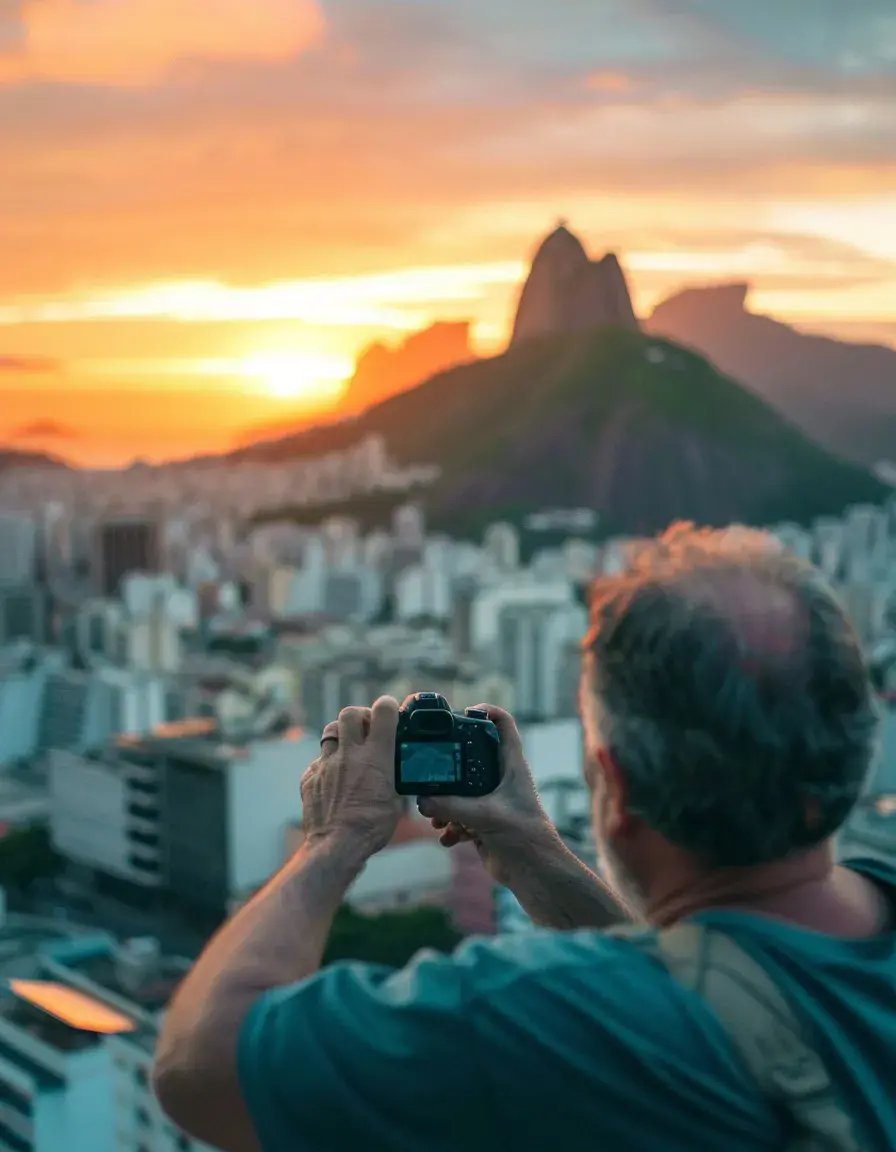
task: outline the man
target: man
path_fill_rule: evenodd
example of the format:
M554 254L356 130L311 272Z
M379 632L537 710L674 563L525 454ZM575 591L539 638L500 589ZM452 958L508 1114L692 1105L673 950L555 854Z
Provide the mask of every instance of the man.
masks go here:
M895 878L882 868L834 866L831 840L861 793L875 745L875 710L859 646L840 608L816 573L757 534L701 532L681 526L637 557L630 571L595 584L581 696L596 835L606 874L624 906L565 849L540 807L511 716L490 708L502 737L503 783L488 799L420 801L448 846L472 837L490 871L548 931L464 944L452 958L424 954L399 973L357 963L318 969L332 916L366 859L389 842L400 814L391 779L397 704L382 698L369 710L347 709L325 730L321 756L302 780L306 842L285 869L213 939L178 993L163 1029L154 1084L165 1110L188 1132L228 1152L523 1149L742 1152L785 1148L792 1133L788 1116L759 1086L707 1000L679 984L636 940L596 931L631 912L654 928L697 924L724 936L753 958L804 1026L848 1117L844 1146L880 1152L896 1148Z

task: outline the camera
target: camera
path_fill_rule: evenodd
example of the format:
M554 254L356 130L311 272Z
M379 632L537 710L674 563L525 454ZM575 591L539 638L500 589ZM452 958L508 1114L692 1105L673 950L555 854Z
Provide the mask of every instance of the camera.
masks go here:
M487 795L497 787L500 779L500 742L497 728L484 711L470 708L463 713L453 713L446 699L434 692L420 692L407 699L399 712L395 754L395 787L398 794L415 796L452 795L474 797Z

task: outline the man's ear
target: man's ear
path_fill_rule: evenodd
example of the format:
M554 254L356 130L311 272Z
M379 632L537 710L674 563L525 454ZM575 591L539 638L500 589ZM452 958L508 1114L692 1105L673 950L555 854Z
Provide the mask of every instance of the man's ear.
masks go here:
M630 815L628 809L628 787L624 772L609 749L601 748L596 755L600 766L605 797L604 816L606 832L612 836L617 836L625 832L630 823Z

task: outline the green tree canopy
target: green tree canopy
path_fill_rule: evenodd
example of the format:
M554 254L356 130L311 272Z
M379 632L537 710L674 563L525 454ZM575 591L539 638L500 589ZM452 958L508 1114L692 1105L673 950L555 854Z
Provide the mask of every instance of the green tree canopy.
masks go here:
M35 880L58 875L62 862L52 845L48 828L43 824L13 829L0 838L0 885L22 891L27 890Z
M450 952L462 937L452 925L446 912L436 908L417 908L409 911L389 912L371 916L361 914L344 904L337 913L324 956L324 964L347 959L379 963L395 967L404 966L420 949L429 948L442 952Z

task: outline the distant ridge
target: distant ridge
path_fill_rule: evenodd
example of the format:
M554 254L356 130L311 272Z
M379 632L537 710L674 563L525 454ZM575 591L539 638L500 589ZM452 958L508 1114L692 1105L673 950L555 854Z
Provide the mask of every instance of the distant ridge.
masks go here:
M648 331L687 344L707 356L724 372L742 381L823 445L855 461L872 466L885 459L896 463L896 350L882 345L857 344L805 333L772 318L752 312L748 307L750 286L742 281L718 286L686 289L659 304L645 325Z
M70 465L58 457L43 452L20 450L16 448L0 446L0 472L20 467L40 467L69 469Z

